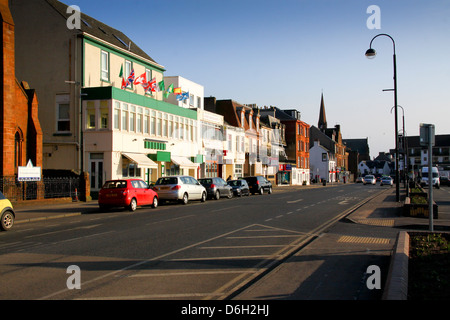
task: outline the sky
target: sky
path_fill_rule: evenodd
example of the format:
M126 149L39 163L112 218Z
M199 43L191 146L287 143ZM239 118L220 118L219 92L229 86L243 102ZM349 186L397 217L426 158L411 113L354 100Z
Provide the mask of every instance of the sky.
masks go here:
M403 114L406 136L419 135L420 122L435 124L436 134L450 134L450 65L448 56L450 51L450 0L271 0L61 0L66 4L79 6L82 12L123 32L158 63L166 67L165 76L181 76L204 86L206 97L213 96L219 99L232 99L243 104L256 103L259 107L276 106L282 109L298 109L304 122L317 127L322 93L324 98L328 128L340 124L343 139L368 138L371 158L395 148L394 93L382 90L394 88L393 73L394 44L389 37L379 36L371 43L378 55L373 59L366 59L365 53L374 37L379 34L388 34L394 39L397 67L398 117L398 130L403 133ZM375 5L377 11L369 10Z

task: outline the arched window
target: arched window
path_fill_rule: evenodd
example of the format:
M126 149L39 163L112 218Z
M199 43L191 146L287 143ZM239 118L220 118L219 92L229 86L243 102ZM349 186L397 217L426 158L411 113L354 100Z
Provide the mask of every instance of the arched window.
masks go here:
M14 149L14 170L17 174L18 168L20 166L22 166L22 147L23 137L22 133L20 129L17 130L15 134Z

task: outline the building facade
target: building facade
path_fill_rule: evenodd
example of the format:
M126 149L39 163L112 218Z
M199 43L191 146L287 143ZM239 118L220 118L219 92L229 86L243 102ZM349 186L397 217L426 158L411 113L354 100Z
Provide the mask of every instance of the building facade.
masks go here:
M42 106L38 117L43 120L44 134L44 167L55 169L72 169L90 173L92 191L98 190L106 179L130 177L140 177L148 182L155 181L160 175L175 174L189 174L196 177L200 161L197 111L166 102L172 94L168 91L169 85L164 83L164 67L156 62L123 33L93 18L81 13L80 29L67 28L68 6L56 0L13 0L15 15L22 21L31 20L20 30L19 45L26 53L20 58L20 74L30 76L30 83L36 84L36 91L42 93ZM46 47L35 41L29 41L33 39L45 39ZM53 37L47 36L50 31Z
M3 184L10 178L13 185L17 181L18 167L27 165L30 160L34 166L42 167L42 132L38 116L38 103L36 91L30 88L27 82L23 81L19 82L18 78L25 79L19 75L16 76L16 57L20 57L23 53L19 51L15 44L17 21L15 21L11 13L8 0L0 0L0 17L1 21L0 32L2 39L1 60L0 91L0 143L2 151L2 155L0 158L0 174ZM2 189L5 192L4 184Z

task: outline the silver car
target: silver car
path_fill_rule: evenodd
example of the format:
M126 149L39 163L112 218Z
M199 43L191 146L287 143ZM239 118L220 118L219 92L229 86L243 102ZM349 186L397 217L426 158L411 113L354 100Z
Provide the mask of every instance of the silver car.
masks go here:
M189 176L179 175L181 176L174 176L162 177L157 180L153 188L158 194L160 201L179 201L184 204L187 204L189 200L201 200L202 202L206 201L207 193L206 189L193 177Z
M369 184L375 185L376 184L376 180L375 176L371 175L367 175L364 177L364 181L363 183L364 185Z

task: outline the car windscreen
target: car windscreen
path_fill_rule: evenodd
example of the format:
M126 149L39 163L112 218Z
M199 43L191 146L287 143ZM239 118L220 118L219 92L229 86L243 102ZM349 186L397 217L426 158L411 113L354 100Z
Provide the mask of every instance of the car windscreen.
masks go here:
M228 181L227 184L231 186L239 186L241 185L241 181L239 180L231 180L233 181Z
M175 177L162 177L164 178L159 178L156 183L156 185L169 185L176 184L178 183L178 179Z
M212 179L199 179L198 181L202 184L211 184L213 183Z
M104 184L103 189L121 188L126 188L127 185L127 181L120 180L122 181L109 181Z

